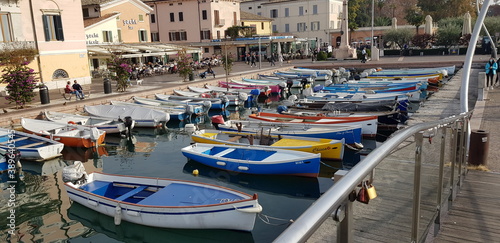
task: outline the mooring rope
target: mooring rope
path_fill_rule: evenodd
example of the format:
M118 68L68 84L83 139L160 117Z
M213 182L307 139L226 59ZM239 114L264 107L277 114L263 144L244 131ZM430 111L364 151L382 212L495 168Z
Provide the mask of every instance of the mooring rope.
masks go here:
M258 215L260 220L261 220L265 223L269 225L270 225L278 226L292 223L295 221L292 219L286 219L278 218L267 215L260 213ZM270 220L271 219L281 221L285 221L284 223L276 224L271 223Z

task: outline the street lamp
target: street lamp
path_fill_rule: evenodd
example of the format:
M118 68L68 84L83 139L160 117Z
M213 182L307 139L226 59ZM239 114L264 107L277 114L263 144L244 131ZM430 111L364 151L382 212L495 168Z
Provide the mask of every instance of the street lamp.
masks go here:
M230 37L231 36L226 36L225 47L225 74L226 84L227 92L229 92L229 88L228 71L228 59L227 46L227 42Z
M258 41L259 39L258 43L259 45L258 49L259 47L259 51L258 54L259 52L258 58L259 56L259 69L261 69L261 38L259 35L258 39L259 37Z

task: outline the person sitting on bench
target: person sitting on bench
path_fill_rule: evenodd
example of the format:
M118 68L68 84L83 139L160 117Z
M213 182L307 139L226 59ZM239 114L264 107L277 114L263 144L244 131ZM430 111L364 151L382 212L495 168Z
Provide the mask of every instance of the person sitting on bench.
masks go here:
M78 81L76 80L74 80L74 84L72 86L73 89L76 93L76 97L81 99L85 99L82 86L76 82Z

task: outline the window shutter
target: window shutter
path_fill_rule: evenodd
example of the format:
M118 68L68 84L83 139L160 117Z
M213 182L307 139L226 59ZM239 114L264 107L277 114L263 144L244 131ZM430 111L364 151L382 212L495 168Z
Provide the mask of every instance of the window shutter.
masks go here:
M54 23L56 31L56 39L59 41L64 41L63 27L62 25L61 16L59 15L54 15Z
M46 41L50 41L50 35L49 20L49 16L45 15L42 16L42 17L44 29L45 39Z

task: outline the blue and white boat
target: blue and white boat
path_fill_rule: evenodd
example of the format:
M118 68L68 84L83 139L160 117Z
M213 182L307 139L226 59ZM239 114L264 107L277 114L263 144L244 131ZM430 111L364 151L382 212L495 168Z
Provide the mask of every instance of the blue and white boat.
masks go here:
M153 227L191 229L226 229L246 231L251 231L254 226L256 215L262 211L262 207L258 204L257 194L251 195L231 189L219 186L196 182L168 179L131 176L114 175L95 172L89 174L85 181L70 181L65 183L66 190L71 200L100 213L113 217L116 224L120 224L122 220L134 223Z
M320 154L316 154L312 153L273 148L249 147L230 145L196 143L181 149L183 155L190 159L209 166L224 170L241 173L254 174L283 175L289 175L311 177L318 177L320 166Z
M61 156L61 153L64 147L64 144L50 139L27 133L15 130L11 130L0 128L0 148L7 151L9 148L9 146L14 148L18 150L21 154L21 158L25 160L29 160L42 161L47 160Z
M179 109L159 106L153 105L142 104L138 103L133 103L113 100L109 102L113 105L128 106L133 106L142 107L150 109L156 110L167 113L172 121L183 121L189 118L190 114L188 114L187 108Z

